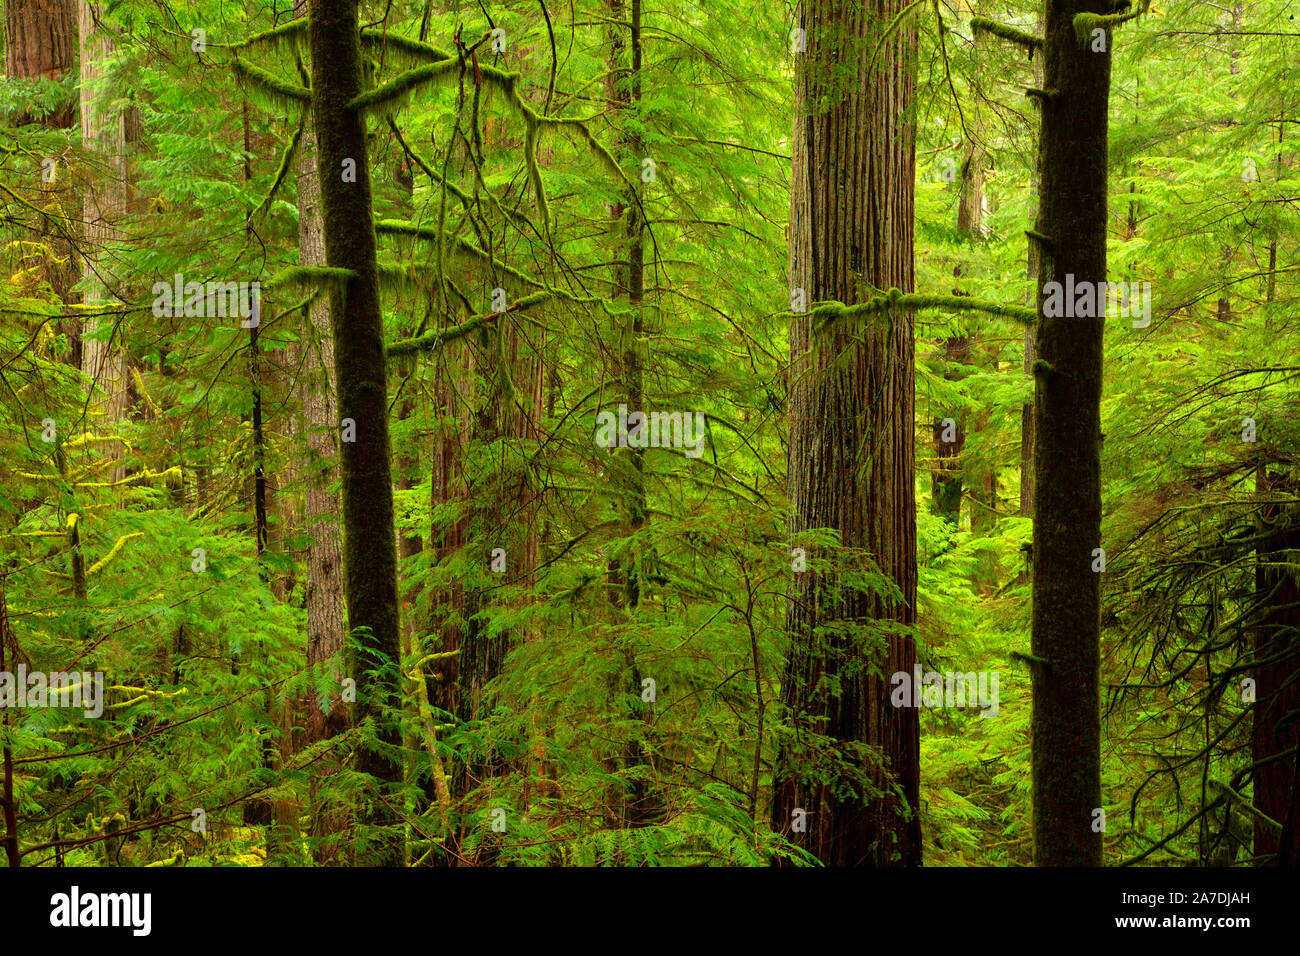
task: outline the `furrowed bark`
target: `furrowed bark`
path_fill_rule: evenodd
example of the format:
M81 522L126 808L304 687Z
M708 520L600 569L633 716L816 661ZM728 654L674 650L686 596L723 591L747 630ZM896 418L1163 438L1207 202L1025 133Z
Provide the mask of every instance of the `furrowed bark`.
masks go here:
M790 431L788 480L792 535L813 528L838 529L844 546L866 549L902 592L898 604L861 590L833 600L820 576L810 571L794 575L784 622L791 641L782 692L796 735L778 754L772 823L828 866L913 865L920 863L918 712L890 705L890 674L912 671L916 651L912 636L870 634L873 620L913 624L916 588L914 461L914 334L911 313L896 308L870 320L841 324L822 333L812 356L813 316L796 314L790 327ZM912 290L914 139L910 118L915 86L915 32L906 25L886 43L870 72L866 67L882 29L903 7L897 0L806 0L798 16L808 47L797 67L790 236L791 287L803 289L808 303L831 299L850 304L872 295L866 288ZM831 738L836 757L849 766L833 781L809 762L807 735L813 731ZM853 638L816 632L834 621L853 623ZM806 834L791 829L795 809L806 811ZM861 642L879 636L880 649L868 655ZM839 680L840 693L829 693L827 680ZM836 793L836 783L852 788L852 794Z
M309 539L306 548L307 664L317 666L340 655L344 648L345 622L342 571L342 536L338 519L341 509L339 494L333 488L338 479L339 437L334 368L334 349L329 302L322 297L309 306L305 317L308 327L294 349L294 366L299 369L296 390L307 447L306 458L298 469L303 481L303 525ZM305 125L297 156L300 266L324 266L326 261L314 122ZM310 782L310 832L314 859L319 866L346 863L347 850L336 842L349 825L345 813L324 808L320 797L321 785L340 770L336 762L328 760ZM306 700L305 745L334 737L348 728L348 712L337 689L331 692L327 707L314 693ZM295 17L307 17L308 0L296 0Z

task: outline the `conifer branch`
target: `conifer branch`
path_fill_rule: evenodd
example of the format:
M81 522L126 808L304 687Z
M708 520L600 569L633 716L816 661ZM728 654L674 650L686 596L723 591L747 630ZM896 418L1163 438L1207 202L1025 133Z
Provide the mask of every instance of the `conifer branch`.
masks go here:
M232 59L232 67L236 75L248 85L256 89L279 107L286 107L286 111L295 107L309 104L311 99L311 90L281 79L237 56Z
M1031 55L1043 47L1043 39L1036 35L1022 31L1010 26L984 17L976 16L971 19L972 31L988 33L1022 46L1029 50Z
M450 329L426 333L420 336L395 343L386 349L386 355L390 358L412 354L419 351L436 350L469 334L483 327L488 323L506 313L523 311L554 298L550 292L538 292L518 300L500 312L485 313L472 317Z
M1077 13L1072 21L1078 43L1085 44L1095 29L1104 29L1108 31L1147 12L1150 5L1150 0L1139 0L1138 6L1126 12L1117 12L1109 14ZM1116 5L1122 8L1129 5L1126 3Z
M815 304L812 311L819 323L827 324L843 319L879 314L895 309L904 310L952 309L964 311L975 311L1014 319L1026 325L1033 325L1038 319L1037 311L1026 307L1004 304L966 296L903 293L895 288L883 294L854 305L847 305L837 302L823 302Z

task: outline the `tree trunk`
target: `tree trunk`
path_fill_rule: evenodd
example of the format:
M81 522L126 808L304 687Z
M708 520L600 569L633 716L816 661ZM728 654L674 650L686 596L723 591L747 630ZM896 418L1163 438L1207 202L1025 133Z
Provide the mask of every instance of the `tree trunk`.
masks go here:
M955 526L959 524L963 490L962 454L966 436L966 424L952 415L952 426L945 425L945 416L938 416L932 425L935 462L931 468L931 513L946 519ZM973 336L967 334L948 338L944 344L944 378L950 380L958 379L957 366L969 364Z
M646 412L642 355L644 279L644 220L637 190L629 188L609 210L617 238L613 267L613 295L627 300L631 312L617 331L617 365L622 397L630 410ZM609 0L609 53L606 86L607 112L617 133L615 155L634 183L639 182L644 146L636 125L642 90L642 0ZM626 503L623 536L634 537L645 526L647 512L644 449L626 448L613 453L625 459L613 465L618 497ZM630 739L621 758L632 780L625 793L620 814L621 826L641 826L655 815L648 781L634 768L647 763L647 751L641 738ZM609 560L607 570L611 602L620 615L633 615L640 604L642 558L636 545ZM646 718L640 706L641 676L634 648L627 648L622 691L634 701L632 717Z
M1262 515L1275 537L1263 558L1273 566L1260 566L1256 572L1256 591L1265 601L1266 610L1254 636L1256 699L1252 731L1253 791L1255 808L1283 827L1280 832L1257 818L1254 823L1254 855L1275 865L1295 868L1300 862L1300 790L1297 786L1297 748L1300 744L1300 678L1300 591L1294 571L1294 556L1300 549L1300 531L1294 506L1271 504ZM1272 498L1296 497L1298 484L1263 468L1264 476L1260 491Z
M334 380L334 350L328 301L321 297L309 307L304 333L294 348L294 367L298 369L296 392L308 451L298 470L303 480L303 525L307 535L305 603L308 629L306 655L308 666L316 667L343 653L345 626L342 572L342 539L338 516L342 508L337 490L339 448L338 413ZM303 131L297 159L299 224L299 261L302 266L324 266L325 254L314 126L309 122ZM339 771L331 762L312 776L310 828L316 862L322 866L345 862L346 852L331 841L347 828L346 816L323 810L319 799L320 783ZM310 744L333 737L347 728L348 716L337 687L325 707L314 693L306 701L305 744ZM295 14L305 17L307 3L299 0Z
M1045 287L1040 287L1034 412L1036 495L1032 626L1033 678L1032 740L1034 861L1037 866L1100 866L1102 861L1099 698L1100 576L1094 569L1094 549L1101 547L1100 430L1104 315L1045 317ZM1109 13L1109 0L1058 0L1049 4L1045 21L1044 80L1049 97L1042 106L1040 211L1036 231L1045 236L1041 276L1048 282L1098 283L1106 280L1107 141L1111 34L1106 37L1105 52L1094 52L1091 39L1081 44L1072 25L1075 13Z
M113 48L112 40L94 35L100 12L99 5L78 2L81 73L81 130L84 147L100 154L106 171L104 178L87 188L84 199L85 241L85 304L99 306L103 314L87 314L84 321L82 341L82 370L104 394L102 406L109 424L125 419L129 398L125 354L119 329L114 330L113 301L121 290L114 288L114 244L122 239L116 225L126 211L126 128L124 112L109 106L109 95L96 96L92 86L101 80L102 62ZM111 458L122 458L123 451L119 442L105 442L101 453ZM112 480L124 478L124 469L118 466Z
M43 76L55 80L75 67L78 45L78 19L73 0L9 0L5 5L6 29L5 39L6 71L8 77L31 79ZM56 161L53 179L47 182L43 174L39 187L29 191L19 186L19 191L39 208L50 210L33 230L33 240L50 246L51 253L41 260L42 275L62 302L72 301L70 291L80 274L71 230L72 222L80 220L79 199L69 185L71 180L61 157L44 157ZM78 122L75 101L65 107L40 116L25 114L10 117L10 124L15 126L38 122L48 128L70 128ZM72 345L68 362L80 369L79 327L76 318L64 317L58 327Z
M1 753L3 761L3 779L0 794L0 806L3 810L4 840L7 861L9 868L18 868L21 863L18 840L17 817L17 800L15 792L12 751L8 739L8 729L10 722L10 709L6 708L0 718L3 722L5 740ZM7 608L7 599L4 589L4 577L0 575L0 671L6 671L10 657L18 658L18 647L9 622Z
M934 450L936 462L931 470L932 488L932 513L945 518L955 526L959 525L965 471L962 456L968 424L955 416L952 432L946 431L942 415L934 424ZM961 172L956 230L969 242L979 242L983 239L984 177L985 153L978 143L970 141L966 146ZM947 380L959 379L958 366L969 365L978 337L968 326L962 334L948 338L945 342L944 375ZM954 278L960 280L963 268L959 265L954 268ZM962 291L959 286L952 291L954 295L970 294ZM973 322L974 316L970 314L964 319L968 323Z
M1034 407L1032 400L1021 405L1020 503L1019 512L1021 516L1033 518L1035 505L1034 442ZM1032 376L1036 352L1036 328L1027 326L1023 333L1023 371L1026 376ZM1037 241L1029 239L1026 260L1026 276L1031 285L1036 285L1040 272L1040 250ZM1038 55L1032 62L1033 86L1040 89L1043 85L1043 57ZM1036 193L1040 187L1038 171L1035 167L1031 172L1031 190ZM1028 580L1032 561L1032 551L1025 563L1025 571L1021 581ZM1043 16L1040 8L1035 34L1041 36L1043 32ZM1026 305L1036 305L1036 293L1030 291Z
M9 77L59 79L62 74L73 67L78 51L78 20L73 0L5 0L5 39L6 72ZM73 109L70 104L66 109L38 118L25 115L10 118L12 125L23 125L37 120L52 128L68 128L76 121Z
M920 863L918 712L890 704L890 674L913 671L916 650L912 636L881 635L882 649L870 654L860 646L875 620L913 624L916 595L913 319L902 313L823 332L812 356L812 315L795 315L790 328L790 432L788 484L792 535L814 528L836 529L844 546L866 549L902 592L899 604L862 590L832 599L827 582L810 571L795 574L785 624L791 640L782 692L796 735L777 757L773 823L828 865L914 865ZM808 51L797 65L790 234L791 287L804 290L808 304L820 300L858 301L860 287L913 289L914 135L910 116L915 88L915 33L907 26L886 43L873 72L865 67L881 29L901 8L899 0L805 0L799 16ZM828 736L842 770L833 782L820 772L830 754L812 755L808 737L814 732ZM854 636L828 635L820 629L836 622L849 623ZM791 827L804 810L806 834Z
M355 424L355 441L340 441L345 595L349 628L362 630L354 670L359 715L374 718L381 749L361 748L356 766L385 785L366 817L369 824L393 825L398 801L393 790L402 780L402 761L394 755L402 743L393 719L400 706L400 645L395 532L387 406L386 371L365 121L349 103L363 91L357 0L319 0L311 5L309 33L312 63L312 102L315 121L327 265L353 270L345 290L331 292L330 304L339 415ZM399 865L403 858L400 839L388 838L377 849L377 864ZM355 168L355 182L343 180L344 167ZM373 668L381 668L377 677L366 676Z

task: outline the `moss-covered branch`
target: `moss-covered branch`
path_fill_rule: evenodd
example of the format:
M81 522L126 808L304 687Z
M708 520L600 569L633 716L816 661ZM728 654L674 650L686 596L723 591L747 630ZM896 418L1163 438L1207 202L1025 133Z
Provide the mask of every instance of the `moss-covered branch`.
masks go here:
M917 311L931 309L952 309L981 312L1013 319L1027 325L1037 323L1037 311L1024 307L999 303L966 296L905 293L896 288L856 305L847 305L837 302L823 302L815 304L812 311L815 322L828 323L850 318L880 314L896 309Z
M613 308L607 299L593 296L577 296L549 285L493 257L486 251L463 237L453 237L457 250L489 266L499 274L512 278L521 284L572 304L587 305L599 305L611 318L629 313L631 308ZM439 235L438 229L403 220L380 220L374 225L378 234L401 235L436 242Z
M157 479L163 479L168 488L179 488L183 479L183 474L179 466L173 466L161 471L156 472L147 468L142 471L119 480L110 482L100 482L80 481L73 483L76 488L102 488L135 486L142 485Z
M310 90L283 80L237 56L232 59L232 67L237 76L247 85L255 89L266 97L275 105L288 111L299 106L309 105L311 98Z
M388 82L359 95L349 104L350 108L366 111L374 110L382 106L391 109L403 104L422 86L436 79L449 77L453 75L457 62L453 60L444 60L403 72Z
M350 269L321 266L292 266L283 270L264 284L267 290L282 288L315 288L323 286L329 288L345 289L348 281L355 277L355 273Z
M231 46L232 49L244 49L257 44L269 44L273 47L286 40L291 40L296 44L305 40L308 21L305 16L288 22L280 26L251 35L244 40ZM209 45L214 45L209 40Z
M102 569L121 553L127 541L131 539L144 536L144 532L136 532L121 536L110 551L100 560L90 567L85 573L87 577L94 575Z
M1043 39L1036 35L1022 31L1010 26L984 17L977 16L970 19L973 32L985 32L1025 47L1032 53L1037 50L1041 50L1043 45Z
M395 51L411 62L439 63L454 58L450 54L427 43L392 32L363 29L361 35L363 43L372 47L377 46L386 51Z
M1072 21L1076 36L1080 44L1085 44L1096 29L1110 30L1119 25L1146 13L1150 5L1150 0L1139 0L1136 7L1126 12L1118 12L1109 14L1077 13Z
M515 279L521 283L535 289L547 289L546 284L493 257L487 252L463 237L455 237L456 247L464 253L489 265L500 273ZM437 242L440 232L435 228L401 220L381 220L375 224L378 234L402 235Z
M590 120L542 115L531 107L517 89L521 73L505 71L481 62L475 66L476 78L503 93L506 101L524 122L526 127L525 158L529 179L536 194L543 235L548 232L549 216L536 155L541 130L547 126L575 128L611 174L630 188L632 183L607 149L597 142L586 125ZM364 42L395 48L410 58L429 61L422 66L406 71L385 84L360 95L349 106L365 111L389 110L405 101L422 86L435 80L452 76L460 61L449 53L427 44L394 34L362 33Z
M502 315L512 312L520 312L550 300L554 297L550 292L543 291L521 298L502 311L486 313L474 316L452 328L429 333L410 339L395 343L386 349L386 355L391 358L407 355L420 351L436 350L473 332Z

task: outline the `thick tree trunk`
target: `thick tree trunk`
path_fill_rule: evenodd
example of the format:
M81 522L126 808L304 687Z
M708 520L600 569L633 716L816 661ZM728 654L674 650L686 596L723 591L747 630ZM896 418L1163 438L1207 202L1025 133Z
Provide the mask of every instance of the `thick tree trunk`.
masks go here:
M1040 866L1099 866L1102 861L1099 698L1100 576L1094 569L1094 549L1101 547L1100 426L1104 316L1044 316L1044 288L1040 287L1034 412L1036 495L1032 626L1033 678L1032 740L1034 863ZM1078 40L1073 23L1075 13L1109 13L1109 0L1059 0L1049 3L1045 20L1044 83L1050 97L1042 103L1040 211L1036 230L1045 237L1040 275L1045 282L1097 283L1106 281L1107 141L1111 35L1103 53Z
M354 667L359 713L375 719L381 749L363 748L358 755L358 768L390 786L401 783L400 734L392 721L400 706L400 644L395 532L384 347L365 123L359 111L348 104L363 91L357 0L319 0L311 5L309 33L312 63L312 85L327 265L353 271L344 291L332 292L330 306L339 415L355 424L355 441L340 441L345 595L349 628L361 629L359 654ZM398 800L387 786L367 815L370 823L393 825ZM376 863L398 865L404 856L396 838L379 848ZM355 168L355 182L343 177L344 167ZM379 677L366 676L375 667L382 667Z
M1300 549L1300 530L1295 506L1272 504L1263 515L1275 537L1263 557L1271 566L1260 566L1256 573L1256 591L1264 598L1266 610L1254 636L1256 695L1252 733L1253 803L1260 812L1283 827L1280 832L1257 818L1254 823L1254 855L1280 867L1300 866L1300 789L1297 785L1297 749L1300 745L1300 639L1300 591L1294 569L1294 556ZM1265 472L1261 490L1274 498L1295 497L1300 486L1278 474Z
M294 350L294 367L298 369L296 392L308 450L298 470L303 482L303 525L307 535L305 605L307 620L306 663L315 667L342 654L346 629L343 603L341 505L337 490L339 447L338 412L334 379L334 352L329 303L323 297L308 307L307 327ZM309 121L300 142L298 159L299 261L304 266L326 265L315 132ZM310 827L316 862L322 866L344 862L346 852L332 841L347 828L346 816L323 809L319 796L321 782L339 770L332 762L312 777ZM340 699L341 685L332 692L326 705L314 694L306 700L305 743L309 744L330 738L348 728L348 711ZM299 16L305 16L306 2L299 1Z
M78 19L73 0L5 0L5 41L6 73L10 77L57 79L74 65L78 49ZM74 109L70 106L66 109L38 119L50 127L63 128L72 126L75 121ZM12 125L23 125L38 118L27 116L11 117Z
M1034 440L1034 413L1032 400L1021 405L1020 500L1019 512L1021 516L1033 518L1035 509ZM1024 351L1023 370L1025 375L1032 376L1034 363L1036 359L1036 327L1026 327L1023 334L1023 347ZM1026 262L1026 276L1031 285L1036 285L1040 274L1040 248L1036 240L1030 239L1028 243ZM1033 86L1040 89L1043 85L1043 56L1033 58ZM1038 171L1035 167L1031 172L1031 190L1037 194L1040 185ZM1043 17L1040 9L1035 34L1041 36L1043 31ZM1036 305L1036 292L1029 292L1026 305L1032 307ZM1032 554L1025 564L1026 572L1022 580L1026 580L1032 563Z
M87 189L84 199L85 240L85 304L100 306L106 314L90 314L85 318L82 337L82 370L103 394L102 408L110 424L124 419L129 405L129 386L120 329L111 332L115 323L112 312L119 289L114 288L114 244L122 239L116 224L125 213L127 201L126 128L124 112L110 108L108 94L96 96L93 87L101 79L102 62L113 48L112 41L95 33L101 6L78 2L81 77L81 130L84 147L98 153L105 166L105 175ZM101 452L112 459L122 457L120 442L105 442ZM125 477L122 467L115 469L114 481Z
M796 735L777 757L773 823L828 865L912 865L920 863L918 712L890 705L890 675L912 670L916 658L913 638L872 632L874 620L913 624L916 595L913 319L906 313L825 332L811 356L813 316L802 313L791 323L789 486L792 534L819 527L838 530L845 546L867 549L902 593L901 603L860 591L833 600L826 582L811 572L796 573L785 616L791 643L782 691ZM790 236L791 286L803 290L808 300L858 301L860 285L912 290L914 138L911 118L915 79L915 35L907 25L885 45L873 72L865 68L881 28L902 8L899 0L805 0L798 19L808 46L797 67ZM845 769L831 782L824 773L829 753L812 754L811 734L825 734ZM851 636L820 630L837 622L850 624ZM806 833L798 832L796 810L805 811ZM879 638L880 650L865 651L861 642Z
M30 79L42 77L57 79L75 67L78 48L78 18L73 0L9 0L5 4L6 29L5 44L7 77ZM50 210L33 230L34 240L51 246L51 253L42 259L42 275L63 302L71 301L70 290L80 275L73 241L72 222L80 219L77 194L68 186L71 180L62 161L56 163L54 179L48 183L43 175L38 190L35 186L26 197L41 209ZM10 123L16 126L38 121L47 128L69 128L77 123L77 110L74 101L64 108L38 116L24 114L9 117ZM64 317L58 325L73 345L68 361L80 369L79 328L76 319ZM28 190L15 183L20 193L27 194Z

